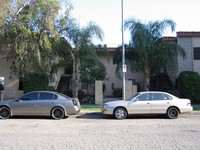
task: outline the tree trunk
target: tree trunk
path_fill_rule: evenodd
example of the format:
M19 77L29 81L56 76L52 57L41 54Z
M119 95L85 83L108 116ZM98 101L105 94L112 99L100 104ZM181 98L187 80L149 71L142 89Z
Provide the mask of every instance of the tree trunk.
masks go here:
M79 61L78 60L74 60L73 67L73 74L72 89L72 94L74 98L78 98L78 89L79 75L78 71L79 65Z
M150 70L146 67L145 66L144 75L144 89L145 91L149 91L149 90L150 86L149 88L150 82Z

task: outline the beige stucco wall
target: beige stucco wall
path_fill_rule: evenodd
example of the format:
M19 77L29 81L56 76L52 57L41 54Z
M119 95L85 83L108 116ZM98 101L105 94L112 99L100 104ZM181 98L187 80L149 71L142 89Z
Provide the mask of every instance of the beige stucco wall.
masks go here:
M5 79L3 95L4 100L8 99L19 98L23 93L23 91L19 91L19 81L18 77L14 76L11 79L10 76L10 66L11 66L10 62L6 61L8 60L4 58L0 58L0 77L4 77Z
M194 60L193 58L193 71L200 73L200 60ZM193 42L193 47L200 47L200 37L196 38L198 37L194 38L193 39L192 37L193 41L192 44ZM194 56L193 57L194 59Z
M177 74L181 73L183 71L192 71L199 72L200 74L200 60L194 60L194 52L193 48L196 47L200 47L200 37L178 37L177 40L178 44L185 49L187 53L187 57L186 60L182 59L179 55L178 58L178 70Z
M194 71L199 73L200 75L200 60L194 60L193 63L193 67Z
M106 89L104 93L104 97L111 96L112 96L113 93L112 84L114 84L114 88L122 88L123 86L122 80L117 77L116 77L115 73L117 65L115 64L113 64L113 60L112 53L113 55L112 51L109 56L109 62L107 58L100 57L99 60L105 65L108 79L107 81L104 81L105 86L106 84ZM143 85L143 74L141 73L135 73L137 72L133 73L129 71L131 70L128 70L126 74L126 80L133 79L135 79L136 83L138 83L142 85Z
M184 59L180 56L178 56L178 72L176 73L180 74L183 71L192 71L193 69L193 51L192 42L192 38L188 37L190 38L185 37L183 38L179 38L177 39L178 45L179 45L185 49L187 55L187 59Z

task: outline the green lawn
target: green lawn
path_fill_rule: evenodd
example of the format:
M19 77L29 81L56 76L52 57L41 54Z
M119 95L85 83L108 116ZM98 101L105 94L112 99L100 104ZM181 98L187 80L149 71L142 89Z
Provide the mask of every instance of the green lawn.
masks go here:
M81 111L85 112L83 111L88 112L101 112L101 108L81 108Z
M101 106L93 104L81 104L81 111L94 112L101 112Z

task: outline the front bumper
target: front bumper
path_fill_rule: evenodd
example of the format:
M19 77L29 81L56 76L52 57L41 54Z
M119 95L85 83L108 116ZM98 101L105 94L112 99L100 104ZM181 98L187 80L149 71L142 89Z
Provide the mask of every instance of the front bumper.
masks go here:
M107 114L112 115L113 113L114 108L113 110L113 108L109 108L109 107L104 106L101 108L101 112L104 114Z

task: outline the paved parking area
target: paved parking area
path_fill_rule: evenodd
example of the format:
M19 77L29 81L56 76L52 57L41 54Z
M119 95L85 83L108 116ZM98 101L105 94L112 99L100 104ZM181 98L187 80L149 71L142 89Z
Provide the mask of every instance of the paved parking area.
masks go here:
M6 120L0 120L0 150L200 150L200 116L198 113L190 115L183 115L176 119L167 119L159 116L151 117L141 117L132 116L124 120L116 120L111 117L103 115L99 113L86 113L75 116L71 116L62 120L54 120L47 118L36 117L32 118L13 118Z

